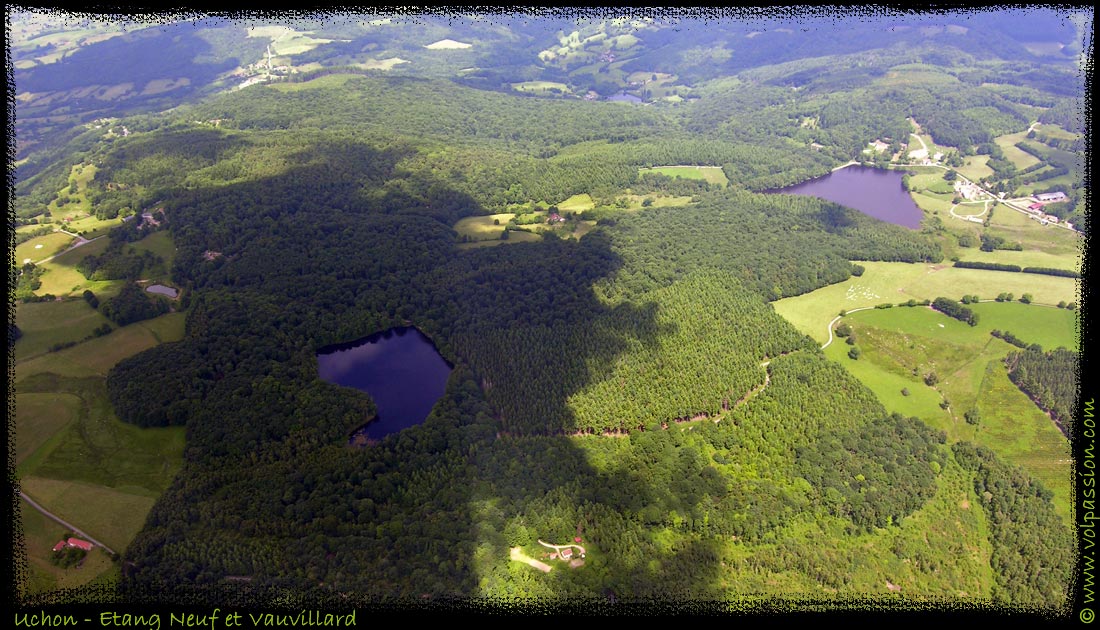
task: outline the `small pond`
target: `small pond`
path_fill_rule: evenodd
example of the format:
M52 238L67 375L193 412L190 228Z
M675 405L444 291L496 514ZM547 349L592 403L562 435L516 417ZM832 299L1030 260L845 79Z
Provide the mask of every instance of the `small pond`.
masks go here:
M452 368L443 358L429 339L417 329L409 327L391 329L354 342L323 348L318 353L319 375L322 380L364 391L372 397L378 409L378 416L353 435L352 442L357 443L366 440L376 440L424 421L437 401L442 395Z
M832 172L824 176L785 188L766 191L770 193L793 194L814 196L853 208L878 219L913 229L919 229L923 214L901 182L905 172L858 166L850 166Z
M177 289L163 285L158 284L154 284L146 287L146 291L157 294L164 295L173 299L177 297L178 293Z

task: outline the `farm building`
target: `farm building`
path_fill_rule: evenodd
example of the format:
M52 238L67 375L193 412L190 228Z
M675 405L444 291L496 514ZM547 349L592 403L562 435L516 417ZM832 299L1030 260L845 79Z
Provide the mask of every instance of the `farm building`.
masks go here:
M1035 194L1035 198L1039 201L1048 203L1065 201L1067 198L1064 192L1059 191L1057 192Z
M561 550L560 557L565 560L572 558L573 554L573 550L570 548L566 548Z
M1034 214L1040 214L1044 205L1040 203L1034 203L1027 207L1028 211Z
M95 546L91 543L74 537L71 537L66 540L59 541L53 548L53 552L57 552L68 547L73 547L81 549L85 551L89 551Z
M555 223L560 223L565 221L564 217L563 217L557 213L551 213L548 219L548 223L552 224Z

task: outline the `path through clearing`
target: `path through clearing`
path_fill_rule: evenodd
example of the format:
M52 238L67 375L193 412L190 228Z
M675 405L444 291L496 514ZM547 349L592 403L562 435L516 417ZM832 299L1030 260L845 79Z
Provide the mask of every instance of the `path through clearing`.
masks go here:
M547 573L551 571L552 567L542 562L525 555L520 547L513 547L510 551L510 560L523 562L542 571Z

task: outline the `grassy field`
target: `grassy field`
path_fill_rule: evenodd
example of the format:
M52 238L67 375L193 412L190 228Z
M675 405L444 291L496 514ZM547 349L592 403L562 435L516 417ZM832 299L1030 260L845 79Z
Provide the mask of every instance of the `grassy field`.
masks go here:
M16 393L15 435L16 464L19 465L77 418L81 407L81 399L75 395L55 393Z
M75 233L82 234L85 238L92 239L102 235L106 235L112 228L122 224L122 218L106 219L100 219L94 216L85 216L82 218L75 218L64 226L66 230Z
M105 380L101 378L69 378L48 374L40 374L24 380L16 387L19 394L67 395L79 398L80 404L76 419L56 433L62 437L54 443L52 435L44 445L26 457L18 469L19 476L104 486L115 491L151 499L165 490L181 465L184 445L184 427L144 428L120 422L107 397ZM46 502L51 495L42 494L41 498ZM28 491L34 499L40 496Z
M467 236L474 241L499 240L507 222L516 215L510 213L482 216L466 217L460 220L455 224L454 228L460 235Z
M477 241L464 243L460 243L456 246L460 249L474 249L482 247L489 247L504 244L530 242L541 240L541 236L532 233L520 231L512 231L509 236L509 240L502 240L498 239L494 240Z
M590 195L586 193L574 195L573 196L557 204L560 212L582 212L594 208L595 204Z
M360 76L356 74L330 74L306 81L289 83L278 83L265 85L265 89L271 89L283 92L295 92L304 90L337 87L341 86L349 81Z
M122 492L98 485L33 477L26 477L21 480L21 490L48 510L64 520L75 525L120 554L142 527L155 498Z
M996 250L992 252L985 252L977 248L959 248L956 253L961 261L968 261L1007 264L1014 264L1022 268L1031 266L1080 271L1082 261L1080 255L1068 253L1056 254L1033 250L1029 251Z
M14 344L17 363L47 352L50 346L60 343L77 342L92 334L93 330L109 321L95 309L82 299L59 301L16 304L16 323L24 335Z
M1018 143L1027 139L1027 131L1025 130L1017 133L1000 136L994 139L995 143L1002 149L1006 159L1014 164L1018 170L1022 170L1039 163L1039 159L1015 146Z
M557 90L561 94L570 94L571 91L566 84L558 82L542 81L525 81L527 82L513 83L511 85L512 89L519 92L542 94L553 93L552 90Z
M248 37L270 38L271 42L271 50L274 55L293 55L308 51L319 45L332 42L327 39L312 38L308 32L299 32L289 27L276 25L249 27Z
M74 240L72 236L59 232L56 232L33 238L17 246L15 250L15 262L20 265L26 262L37 262L59 253L69 246Z
M1052 226L1044 226L1020 212L1007 207L1000 206L994 210L989 229L990 234L1002 237L1010 243L1021 242L1024 252L1040 252L1063 257L1064 264L1057 267L1070 268L1064 265L1076 265L1084 238L1080 235L1060 227Z
M979 316L978 329L983 331L998 330L1011 332L1017 337L1028 343L1038 343L1046 350L1063 347L1079 351L1079 340L1077 334L1078 311L1073 311L1017 302L1008 303L984 302L968 306Z
M135 323L121 328L117 328L107 335L87 341L63 350L38 356L15 364L15 377L17 382L35 374L47 372L63 376L80 377L96 376L105 377L110 368L123 359L161 343L182 339L186 313L169 313L153 319Z
M975 155L964 158L964 165L956 168L958 172L971 181L977 181L985 177L993 175L993 170L986 165L990 156L986 155Z
M728 180L720 167L714 166L665 166L663 167L645 168L639 169L640 173L652 172L672 177L678 177L690 179L701 179L709 183L724 186L728 185Z
M82 564L66 569L59 568L50 562L53 545L60 540L65 532L64 527L43 515L26 503L20 501L20 516L25 554L27 561L27 580L20 586L25 594L39 593L68 588L74 588L117 574L118 570L104 551L96 549L86 556ZM16 550L16 558L23 554L21 550Z
M164 230L159 230L148 235L128 247L127 252L140 254L146 250L164 260L163 264L157 265L151 269L145 269L141 278L168 283L170 276L170 272L176 253L176 248L169 233Z
M848 345L826 349L827 354L844 365L873 391L889 410L919 416L931 426L946 431L950 441L967 440L988 446L1011 463L1022 466L1054 492L1056 510L1068 521L1070 513L1069 444L1048 417L1008 380L1002 358L1016 348L988 334L991 324L1017 316L1020 322L1051 330L1050 334L1065 337L1072 324L1065 311L1034 306L992 303L978 305L982 315L994 314L973 327L926 308L900 308L856 312L845 319L851 326L864 355L858 361L836 354ZM964 421L964 412L977 408L982 420L975 426ZM924 375L934 371L939 379L934 389L923 382ZM949 409L940 409L940 400L950 401ZM909 390L910 396L901 395L901 386Z
M911 299L934 299L941 296L959 300L964 295L975 295L988 300L1003 292L1009 292L1018 297L1029 292L1037 303L1055 304L1060 301L1078 301L1075 279L1041 275L955 268L942 265L871 262L860 262L865 269L864 275L799 296L779 300L773 303L775 310L799 329L823 344L828 338L827 325L843 308L849 310L887 302L898 303Z
M42 284L36 295L50 294L55 296L80 295L84 289L91 289L99 298L115 295L122 281L90 281L74 267L86 256L102 254L109 244L108 238L101 238L78 247L39 265L45 272L41 279Z

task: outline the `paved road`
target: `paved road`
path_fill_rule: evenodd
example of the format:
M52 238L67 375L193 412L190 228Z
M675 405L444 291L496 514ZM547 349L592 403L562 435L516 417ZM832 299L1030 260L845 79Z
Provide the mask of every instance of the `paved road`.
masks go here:
M20 497L44 515L76 533L85 539L102 548L111 554L115 554L115 552L103 543L98 541L73 525L61 519L44 508L29 497L20 490Z

